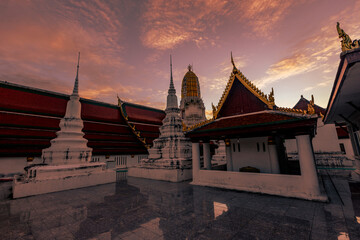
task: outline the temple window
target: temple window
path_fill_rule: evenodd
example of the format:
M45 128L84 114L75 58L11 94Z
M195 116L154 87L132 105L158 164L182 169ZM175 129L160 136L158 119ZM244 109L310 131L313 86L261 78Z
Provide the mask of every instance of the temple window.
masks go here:
M233 152L237 151L236 150L235 147L235 143L233 143Z
M266 149L264 141L263 144L263 152L266 152Z
M258 142L257 143L257 151L260 152L260 146Z
M238 152L240 152L240 143L236 144L238 145Z

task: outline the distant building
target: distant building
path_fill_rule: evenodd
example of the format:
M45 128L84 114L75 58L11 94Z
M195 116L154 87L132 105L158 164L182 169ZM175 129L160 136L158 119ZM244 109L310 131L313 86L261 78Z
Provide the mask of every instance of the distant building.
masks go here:
M191 64L188 67L188 71L185 75L182 82L181 95L180 107L181 113L181 118L183 119L183 123L187 126L191 126L200 122L206 120L205 113L205 107L202 99L201 98L200 86L198 78L192 70Z
M324 115L326 110L318 105L314 104L314 110L318 117L317 124L316 135L312 140L315 153L334 153L343 154L350 159L354 159L354 154L353 150L346 125L342 124L324 124L322 118ZM296 109L300 109L306 111L308 110L308 106L312 100L314 102L313 95L311 101L308 100L301 95L300 99L293 108ZM289 153L296 152L296 144L295 140L287 140L286 143L286 148Z

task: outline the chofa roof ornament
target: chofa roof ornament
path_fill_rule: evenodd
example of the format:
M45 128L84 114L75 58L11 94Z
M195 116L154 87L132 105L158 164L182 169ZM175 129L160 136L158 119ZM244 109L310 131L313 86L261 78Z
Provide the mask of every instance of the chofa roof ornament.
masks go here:
M341 43L341 47L343 52L349 50L353 49L360 48L360 40L356 40L352 41L348 34L345 33L343 29L340 28L340 24L341 23L337 22L337 29L339 37L340 38L342 38Z

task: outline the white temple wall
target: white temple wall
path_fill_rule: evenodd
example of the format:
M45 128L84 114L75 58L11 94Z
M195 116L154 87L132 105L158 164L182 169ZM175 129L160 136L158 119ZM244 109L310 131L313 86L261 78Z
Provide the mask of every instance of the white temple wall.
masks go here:
M263 173L271 173L271 164L268 149L268 137L258 137L256 138L249 138L231 139L231 146L233 166L234 171L238 172L240 168L248 166L254 167L259 169Z
M339 139L339 144L343 144L345 148L346 156L346 157L350 159L355 160L355 157L352 145L350 138L346 139Z
M308 191L310 190L303 184L305 180L303 176L297 175L272 174L260 173L238 172L234 172L210 170L198 170L196 178L193 178L192 184L197 185L208 186L222 188L245 191L277 195L289 197L303 198L304 199L326 201L327 199L326 195L315 195Z
M42 163L41 157L35 157L32 162L27 162L27 157L7 157L5 158L0 158L0 175L6 175L4 176L15 174L23 173L25 167L31 164L37 164ZM140 155L98 155L92 156L92 162L114 162L114 164L109 164L110 168L114 167L115 168L125 168L135 166L139 164L141 159L147 158L148 155Z
M315 136L312 141L314 150L314 152L340 152L340 145L339 145L342 141L347 139L338 139L336 128L334 124L328 124L324 125L321 118L318 118L317 123L317 132ZM286 139L285 142L285 146L288 153L296 153L297 151L296 140L294 139Z
M321 118L318 118L317 123L317 133L313 140L314 151L317 152L339 152L340 148L337 133L336 128L334 124L330 124L324 125Z

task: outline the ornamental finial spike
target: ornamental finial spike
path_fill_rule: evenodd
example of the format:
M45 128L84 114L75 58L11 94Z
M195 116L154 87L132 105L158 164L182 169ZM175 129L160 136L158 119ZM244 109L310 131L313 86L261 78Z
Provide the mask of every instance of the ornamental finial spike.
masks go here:
M315 114L314 103L314 99L313 95L311 95L311 99L308 105L308 108L307 113L312 115Z
M237 69L234 62L232 52L231 53L231 62L233 66L233 72L236 73L237 71Z
M77 71L75 81L72 95L77 96L79 96L78 91L78 87L79 83L77 82L79 82L78 78L79 72L79 65L80 57L80 53L79 51L78 56Z
M188 70L191 71L192 71L192 65L190 63L188 66Z
M352 41L348 34L345 33L343 29L340 28L340 24L341 23L337 22L337 31L340 39L342 37L341 44L342 51L345 51L353 49L358 48L360 47L360 40L356 40Z
M274 96L274 92L273 87L270 93L268 99L269 97L269 102L273 103L273 105L275 101Z

